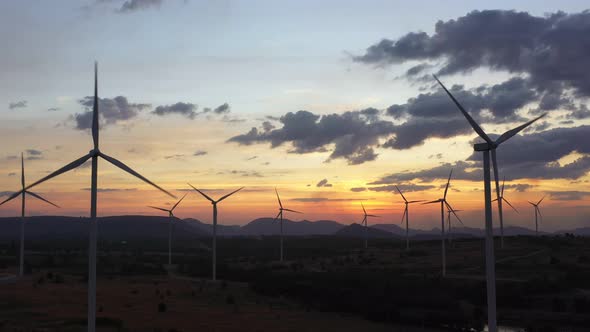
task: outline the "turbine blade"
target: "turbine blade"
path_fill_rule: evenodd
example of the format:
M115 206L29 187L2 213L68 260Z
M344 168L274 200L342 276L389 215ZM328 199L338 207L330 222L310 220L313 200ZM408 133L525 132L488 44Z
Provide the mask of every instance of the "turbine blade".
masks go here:
M296 213L303 214L302 212L297 211L289 209L283 208L284 211L287 211Z
M538 205L544 200L545 196L545 194L538 202L536 205Z
M409 201L406 203L410 204L419 202L423 202L426 200L412 200L414 201Z
M496 192L496 200L498 200L501 198L499 185L499 181L498 176L499 178L499 172L497 164L496 151L495 149L491 149L491 154L493 166L494 179Z
M496 198L491 201L492 202L498 201L498 198Z
M198 189L193 186L189 183L188 184L188 185L198 192L208 200L213 203L215 203L215 201L207 195Z
M408 202L407 200L401 191L396 184L395 187L406 203L407 202Z
M167 209L162 208L153 206L148 206L149 208L156 209L161 211L168 212L170 213L171 211Z
M280 210L279 212L275 218L274 218L273 222L274 222L280 217L281 213Z
M367 217L381 217L377 215L374 215L368 214Z
M503 197L502 196L503 201L507 203L512 209L518 213L519 213L517 209L506 199Z
M445 200L445 203L450 212L454 215L461 224L461 225L465 226L464 224L458 215L457 215L456 211L458 211L459 210L454 210L451 205L447 202Z
M443 199L446 199L447 192L450 184L450 180L452 175L453 169L451 169L448 179L448 181L445 188Z
M364 215L367 215L366 211L362 202L361 201L361 205L364 212Z
M101 152L100 151L99 155L106 160L115 166L116 166L130 174L136 177L158 189L173 198L176 198L176 196L170 193L149 180L132 169L120 161Z
M24 155L21 151L21 182L22 188L25 188L25 182L24 165Z
M179 204L187 195L186 193L183 197L182 195L182 198L175 204L174 205L170 210L170 212L174 211L174 210Z
M281 201L277 190L275 186L275 191L278 201L279 204L281 208L283 208L282 203Z
M60 208L59 206L53 203L37 194L29 191L25 191L25 193L30 195L49 204L55 207Z
M541 213L540 209L537 205L535 208L536 208L541 219L543 219L543 217Z
M503 197L505 185L505 177L504 175L503 182L501 188L501 197Z
M421 204L423 205L427 204L440 203L441 200L440 199L438 200L431 201Z
M22 194L23 190L21 190L12 194L6 199L2 202L1 201L0 206L12 200Z
M243 189L245 187L242 187L224 196L217 200L219 201L216 202L220 202L225 199L237 192Z
M406 208L405 207L404 212L402 216L400 224L403 224L407 211L407 205Z
M546 112L538 117L522 125L508 131L504 133L496 140L495 145L499 145L512 137L522 130L538 120L546 116L547 114Z
M98 90L97 67L97 62L95 62L95 73L94 100L93 109L92 130L92 134L94 146L95 149L98 149L99 145L99 122L98 95Z
M441 86L459 109L475 131L481 138L485 140L488 144L493 145L493 141L489 137L470 115L441 82L436 75L433 75L436 80Z
M526 201L533 206L535 206L537 205L529 201Z
M92 157L91 153L86 155L68 164L48 175L32 184L29 185L24 189L27 190L52 178L69 171L74 169L80 166L86 162L86 161Z

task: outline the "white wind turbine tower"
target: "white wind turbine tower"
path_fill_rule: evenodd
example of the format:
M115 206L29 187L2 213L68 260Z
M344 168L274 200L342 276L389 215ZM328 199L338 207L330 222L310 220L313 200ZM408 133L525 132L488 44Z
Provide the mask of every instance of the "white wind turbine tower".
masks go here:
M545 196L542 197L536 204L529 201L530 204L534 207L535 215L535 233L537 237L538 235L538 215L542 220L542 216L539 207L540 203L544 200Z
M156 209L161 211L168 212L169 217L168 238L168 263L169 267L172 263L171 262L172 240L172 224L175 217L173 213L174 210L179 204L186 196L186 194L169 209L152 206L147 206L153 209Z
M490 138L441 82L437 77L433 75L436 80L459 109L475 131L486 143L478 143L474 145L474 150L483 152L484 184L485 216L486 238L486 269L487 291L488 319L488 326L489 332L497 332L496 311L495 269L493 233L491 198L490 173L490 151L494 168L494 175L496 187L497 199L500 195L499 191L498 170L496 156L496 148L501 144L509 139L525 128L546 115L546 113L526 123L506 132L501 135L494 141ZM500 218L501 238L503 238L503 222ZM498 204L499 210L501 210L502 200L498 199Z
M284 257L283 252L283 211L285 211L302 214L302 212L297 211L285 208L283 206L278 193L277 189L275 187L275 190L277 197L279 205L279 212L273 221L276 221L279 217L280 219L280 262L283 262Z
M189 187L190 186L208 200L210 201L213 206L213 229L212 252L212 281L216 281L216 245L217 223L217 204L235 193L243 189L245 187L242 187L222 197L217 200L214 200L200 190L196 188L189 183Z
M120 161L103 153L99 148L99 120L97 70L97 63L95 63L94 99L92 125L93 149L87 154L75 160L25 188L27 190L48 180L62 174L72 170L82 165L87 161L91 159L92 164L91 173L91 192L89 234L89 262L88 285L88 332L95 332L96 328L96 266L97 244L97 216L98 162L99 157L107 161L113 165L138 178L170 196L176 198L175 196L155 184L132 169Z
M366 250L368 247L368 217L380 217L380 216L368 214L367 213L361 201L361 205L363 210L364 216L362 222L361 220L361 225L365 224L364 225L364 246Z
M429 204L440 203L441 213L441 242L442 248L441 246L442 252L442 276L445 277L446 275L446 259L445 236L445 219L444 210L445 206L450 209L453 214L459 219L451 205L450 205L446 199L447 194L450 183L450 181L452 174L452 169L448 178L447 183L445 187L443 198L442 198L424 203L422 204Z
M418 200L408 201L400 190L397 185L395 187L403 199L405 204L405 207L404 212L402 216L402 224L405 218L406 230L406 250L409 250L410 246L409 245L409 204L420 202L422 202L425 200Z
M26 193L53 206L59 208L57 205L49 201L37 194L30 191L26 190L25 185L24 161L24 157L21 152L21 184L22 188L19 192L14 193L8 198L0 204L0 206L9 201L21 195L21 213L20 236L20 243L19 266L19 270L18 274L21 278L24 274L24 251L25 229L25 209Z

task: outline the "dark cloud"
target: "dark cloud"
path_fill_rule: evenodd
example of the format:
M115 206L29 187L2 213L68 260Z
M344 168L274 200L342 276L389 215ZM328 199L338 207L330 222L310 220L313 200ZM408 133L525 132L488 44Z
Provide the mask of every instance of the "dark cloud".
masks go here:
M165 105L156 107L152 113L160 116L164 116L170 114L178 114L186 117L190 119L193 119L199 114L195 111L199 108L196 104L179 102L171 105Z
M17 174L15 172L12 172L8 173L8 175L9 177L14 176Z
M230 112L230 107L227 102L217 107L213 110L214 113L219 114L225 114Z
M5 191L0 191L0 197L12 195L15 192Z
M549 194L552 200L567 201L583 200L584 199L588 197L590 197L590 192L582 191L551 191L553 192L549 192Z
M53 107L52 108L48 108L47 111L53 112L55 111L59 111L60 109L61 108Z
M198 150L192 155L195 156L203 156L208 154L208 152L203 150Z
M118 96L112 99L108 98L100 98L98 103L101 126L116 124L121 121L129 120L134 118L143 110L151 107L151 104L129 103L126 97L122 96ZM88 96L80 100L79 103L86 108L86 112L82 113L76 113L73 117L76 123L76 129L83 130L92 128L92 110L94 102L94 97Z
M341 114L317 115L307 111L290 112L281 117L282 128L274 129L267 128L259 129L254 127L247 133L230 138L227 142L233 142L244 145L269 142L273 148L290 142L293 148L290 152L301 154L316 152L327 152L329 147L333 147L328 160L340 158L346 159L350 165L359 164L376 159L377 155L373 150L379 143L379 138L393 134L394 126L391 122L379 120L371 109L360 111L346 112Z
M173 154L175 155L170 155L164 156L164 159L180 159L186 156L183 154Z
M26 151L28 155L34 156L38 156L42 155L42 151L34 149L27 149Z
M411 32L395 40L385 39L369 47L364 55L355 57L356 61L378 65L403 63L408 61L443 62L438 74L451 74L467 72L482 67L514 73L526 73L530 78L530 82L540 91L559 89L558 84L572 89L578 94L590 97L590 72L584 69L590 67L590 47L581 36L590 35L590 11L570 14L559 12L541 17L533 16L526 12L499 10L470 11L466 16L447 21L438 21L435 26L435 31L432 35L422 32ZM410 74L414 75L423 72L422 68L416 68Z
M452 168L453 170L453 179L463 179L476 181L482 179L482 171L478 169L469 169L473 167L472 163L463 161L459 161L453 164L449 163L444 163L438 166L425 170L401 172L383 176L375 181L368 183L370 185L389 185L413 180L430 181L443 179L447 179Z
M349 189L351 190L349 191L356 192L362 192L367 190L367 188L363 187L354 187Z
M403 193L410 192L416 192L428 190L436 188L432 185L421 185L409 183L405 183L397 185ZM371 191L382 192L397 192L395 185L391 184L389 185L380 186L374 187L370 187L367 189Z
M230 174L239 175L243 177L255 177L259 178L264 177L262 174L256 171L251 171L237 170L234 170L230 171Z
M11 110L19 108L26 108L27 106L27 102L26 100L22 100L20 101L14 102L10 102L8 107L9 107L10 111Z
M126 0L122 5L118 11L122 13L128 13L146 9L153 7L160 7L163 1L164 0Z
M258 158L258 156L254 156L247 158L246 161L250 161Z
M566 115L567 118L570 119L580 120L590 118L590 111L585 104L583 104L579 106L581 107L576 108Z
M328 183L328 180L327 179L323 179L317 183L316 186L317 187L332 187L332 184Z
M535 185L527 184L509 184L505 185L505 190L508 190L513 189L518 192L525 192L535 187Z

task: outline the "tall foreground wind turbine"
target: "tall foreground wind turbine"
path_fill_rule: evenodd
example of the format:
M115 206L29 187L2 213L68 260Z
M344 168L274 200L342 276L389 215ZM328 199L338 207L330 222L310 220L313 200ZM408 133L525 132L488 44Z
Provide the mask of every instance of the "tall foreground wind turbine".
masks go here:
M448 179L447 183L445 187L443 198L428 202L422 204L429 204L440 203L441 213L441 238L442 260L442 276L445 277L446 275L446 259L445 236L445 219L444 210L445 206L452 211L453 214L459 219L459 218L454 211L455 211L446 199L447 194L452 174L452 170L451 169Z
M97 70L97 63L95 63L95 81L92 126L93 148L89 153L75 160L25 188L27 190L57 176L72 170L82 165L87 161L91 159L92 164L91 173L91 191L89 245L89 263L88 286L88 332L95 332L96 322L96 262L97 240L97 215L98 161L99 157L128 173L138 178L163 192L171 197L176 198L175 196L160 187L138 173L120 161L103 153L99 148L99 120Z
M402 216L402 224L404 220L405 217L406 229L406 249L409 250L409 204L420 202L422 202L425 200L418 200L408 201L400 190L397 185L395 187L403 199L405 204L405 207L404 212Z
M19 270L18 274L21 278L24 274L24 250L25 228L25 210L26 194L30 195L51 205L58 208L60 207L37 194L30 191L26 190L25 185L24 161L24 157L21 152L21 184L22 188L19 192L14 193L8 198L0 204L0 206L9 201L21 195L21 214L20 237L20 241Z
M538 216L542 217L539 207L540 203L544 200L545 196L542 197L536 204L529 201L530 204L534 207L535 215L535 233L537 237L538 235Z
M190 186L208 200L210 201L213 206L213 229L212 252L212 281L216 281L216 238L217 230L216 232L217 226L217 204L235 193L243 189L245 187L242 187L222 197L217 200L214 200L200 190L189 184Z
M492 216L491 203L490 168L490 151L494 168L494 173L497 197L499 197L498 171L496 157L496 148L502 143L506 141L528 126L546 115L546 113L526 123L506 132L501 135L494 141L489 137L435 75L434 77L437 81L459 109L475 131L486 143L478 143L474 145L474 150L483 152L484 182L485 216L486 224L486 274L487 286L488 326L489 332L497 332L496 311L495 269ZM498 199L498 204L499 210L501 210L502 200ZM501 219L501 236L503 233L503 227Z
M173 213L174 210L179 204L186 196L186 193L177 203L173 205L173 207L169 209L152 206L147 206L153 209L156 209L161 211L168 212L169 217L168 238L168 263L169 267L172 263L171 264L172 238L172 223L175 217Z
M367 214L367 213L361 201L361 205L363 210L364 216L362 222L361 220L361 225L365 224L364 225L364 246L366 250L368 247L368 217L380 217L376 215Z
M278 193L277 189L275 187L275 190L279 205L279 212L275 218L274 219L275 222L279 217L280 219L280 262L283 262L284 257L283 254L283 211L286 211L295 213L299 213L301 214L302 212L297 211L285 208L283 206Z

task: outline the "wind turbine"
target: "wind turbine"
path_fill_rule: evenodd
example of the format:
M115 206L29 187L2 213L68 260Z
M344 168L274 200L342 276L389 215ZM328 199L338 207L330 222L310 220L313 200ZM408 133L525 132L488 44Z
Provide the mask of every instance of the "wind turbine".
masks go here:
M276 221L279 217L280 219L280 262L283 262L283 211L285 211L302 214L302 212L297 211L285 208L283 206L278 193L277 189L275 187L275 190L279 205L279 212L273 221Z
M88 285L88 332L95 332L96 328L96 262L97 240L97 215L98 161L99 157L107 161L115 166L147 183L170 196L176 198L175 196L155 184L132 169L120 161L103 153L99 148L99 120L97 70L97 64L95 61L94 99L92 125L93 149L87 154L75 160L25 188L27 190L57 176L72 170L82 165L87 161L91 159L92 163L91 174L91 192L89 234L89 262Z
M364 246L366 250L368 247L368 217L380 217L380 216L368 214L367 213L361 201L361 205L363 210L364 216L362 222L361 220L361 224L362 226L364 222L365 231L364 232Z
M418 200L408 201L403 194L397 185L395 187L403 199L405 204L405 207L404 212L401 219L403 224L404 219L405 217L406 229L406 250L409 250L409 204L420 202L422 202L425 200Z
M447 206L447 210L448 216L447 214L448 232L448 237L449 245L452 241L452 230L451 232L452 226L451 217L451 213L454 213L457 218L457 219L461 224L461 225L465 226L462 221L456 214L458 212L464 211L462 210L453 210L448 207Z
M49 201L37 194L30 191L26 190L25 185L24 158L23 154L21 152L21 183L22 189L18 192L14 193L7 199L0 204L0 206L9 201L21 195L21 214L20 237L20 246L19 265L19 269L18 276L21 277L24 275L24 250L25 228L25 209L26 193L53 206L59 208L57 205Z
M169 209L152 206L147 206L153 209L156 209L161 211L168 212L169 217L168 238L168 263L169 267L171 265L171 261L172 233L172 223L175 217L173 213L174 209L178 206L181 201L185 198L187 194L185 194L182 198L173 205L173 207Z
M489 332L497 332L496 311L495 269L492 216L491 201L490 170L490 151L492 159L497 198L500 196L498 176L498 170L496 158L496 148L501 144L509 139L525 128L546 115L546 113L532 120L513 129L507 131L501 135L494 141L488 136L450 92L440 81L434 74L435 81L436 80L459 109L475 131L486 143L478 143L474 145L474 150L483 152L484 184L485 216L486 224L486 269L488 313L488 326ZM502 199L497 199L499 211L502 211ZM500 219L501 238L503 238L503 220Z
M422 204L429 204L440 203L441 213L441 233L442 255L442 276L445 277L446 275L446 259L445 236L445 220L444 211L445 205L459 220L459 218L454 211L455 211L446 199L447 194L450 183L450 180L452 175L452 171L451 169L448 179L447 183L445 187L443 198L442 198L424 203Z
M217 204L235 193L243 189L245 187L242 187L222 197L217 200L214 200L200 190L196 188L189 183L189 187L190 186L208 200L210 201L213 206L213 229L212 252L212 280L216 282L216 247L217 211Z
M491 201L496 201L501 200L506 203L517 213L519 213L517 209L506 199L505 200L504 193L505 181L505 177L504 177L501 188L500 193L500 195L495 199ZM502 210L499 210L500 219L502 220L503 218L503 214ZM501 246L503 249L503 239L501 242Z
M545 196L542 197L536 204L529 201L530 204L534 207L535 215L535 233L537 237L538 235L538 216L542 217L539 207L540 203L544 200Z

